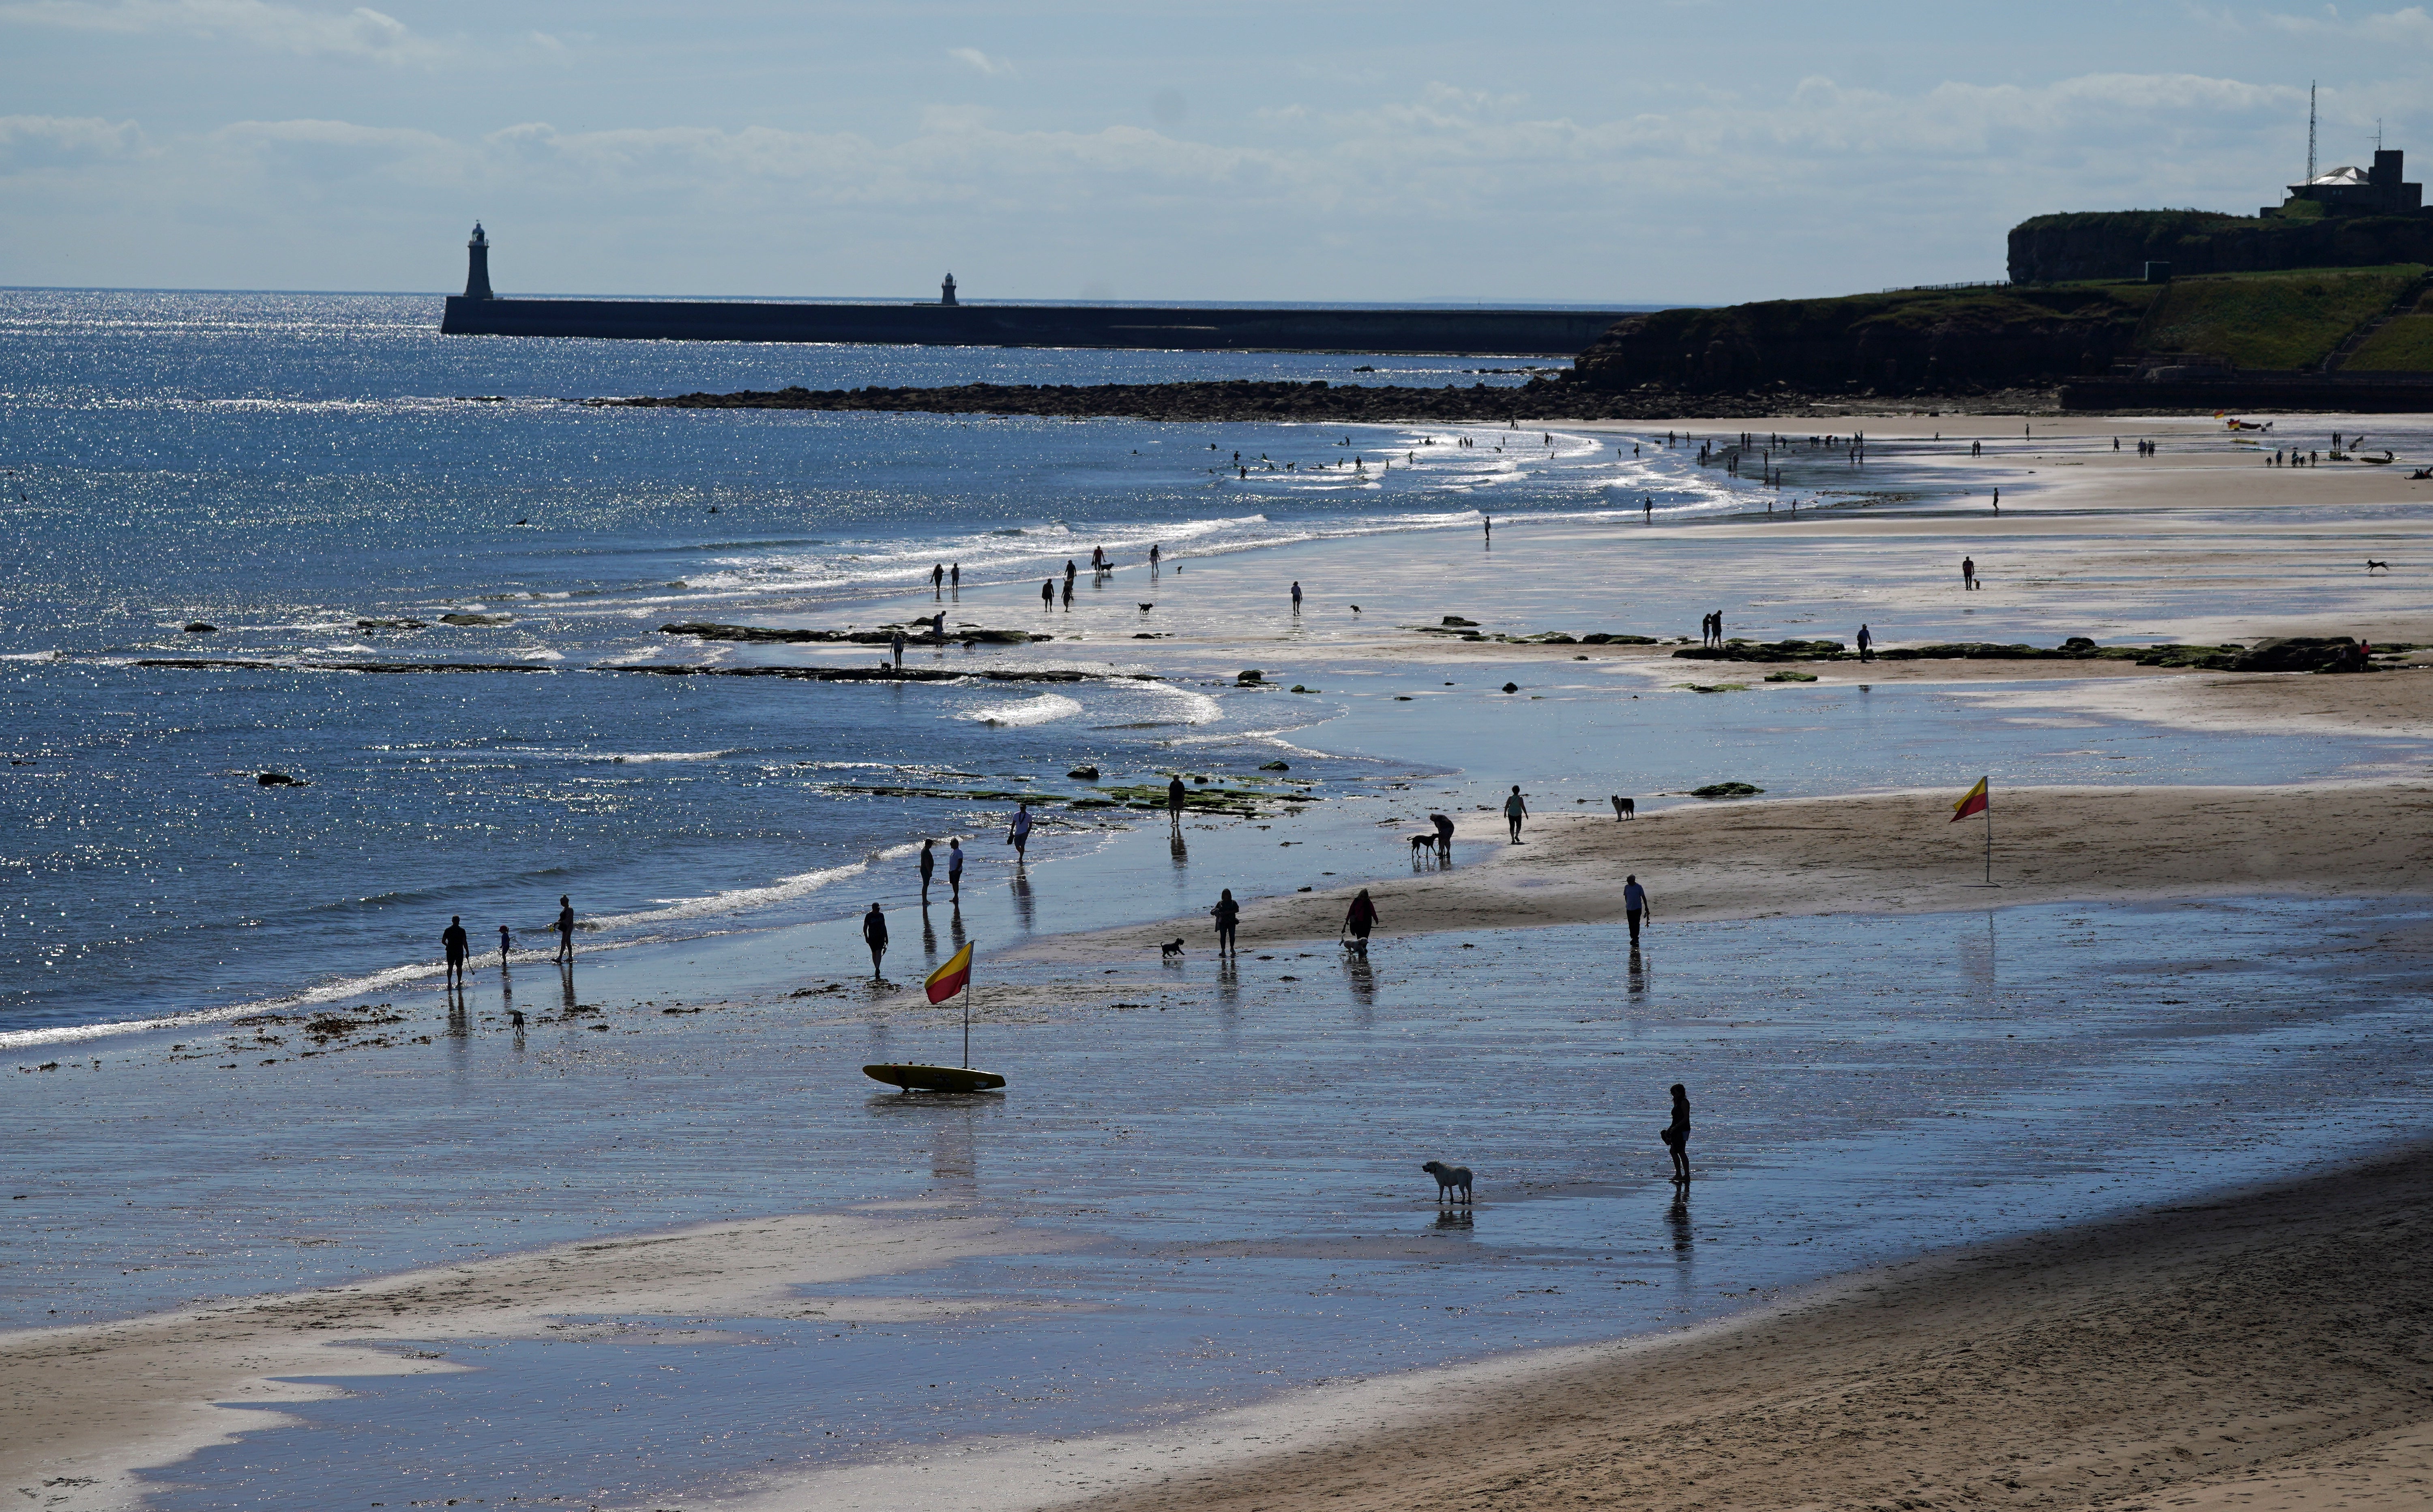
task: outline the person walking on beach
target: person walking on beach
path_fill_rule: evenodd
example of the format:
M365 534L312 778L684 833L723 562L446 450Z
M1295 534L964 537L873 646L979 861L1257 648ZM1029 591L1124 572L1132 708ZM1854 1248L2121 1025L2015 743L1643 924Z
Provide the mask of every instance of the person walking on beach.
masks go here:
M1055 606L1055 585L1052 579L1044 582L1040 590L1043 603L1043 609L1052 612Z
M1992 497L1992 508L1994 515L1999 516L1999 495L2000 491L1998 487L1993 490Z
M1229 888L1221 891L1220 900L1209 911L1214 920L1220 956L1235 953L1235 935L1240 909Z
M1372 927L1379 922L1379 915L1367 889L1362 889L1349 907L1343 928L1350 938L1351 948L1357 954L1365 955Z
M950 903L959 907L960 897L960 888L964 867L964 854L961 849L959 838L950 838L950 848L947 862L947 877L950 890Z
M1961 566L1965 590L1973 590L1977 588L1976 569L1972 557L1965 556Z
M862 937L871 953L874 981L884 980L880 963L890 943L889 928L878 903L873 902L861 922Z
M948 578L949 590L959 594L960 583L960 563L949 564Z
M922 906L927 907L929 890L936 864L933 839L925 839L918 858L918 869L920 880Z
M1491 543L1492 523L1491 516L1482 513L1483 535L1485 539Z
M1033 821L1028 810L1027 802L1018 804L1016 815L1012 819L1006 841L1015 848L1017 855L1017 865L1021 864L1027 851L1027 845L1032 827Z
M1294 612L1298 613L1301 609L1303 598L1303 592L1301 584L1296 580L1291 585L1290 595Z
M575 917L569 895L561 895L561 906L554 926L559 936L559 943L555 959L558 963L571 963L574 955L573 939L575 928Z
M501 965L503 970L508 961L512 944L512 938L509 926L501 924L499 927Z
M931 576L934 598L942 594L945 571L944 564L934 564Z
M1078 569L1076 562L1069 558L1063 569L1063 577L1069 593L1070 586L1077 575Z
M1643 496L1642 501L1643 522L1652 526L1652 496Z
M448 984L462 987L469 950L468 937L461 923L461 916L451 916L451 923L443 932L442 940Z
M1635 951L1639 944L1642 926L1649 912L1647 894L1633 874L1626 876L1624 893L1626 923L1631 948Z
M1860 657L1863 663L1872 661L1873 637L1868 626L1863 622L1857 632L1855 639L1860 652Z
M1166 793L1171 824L1179 826L1186 803L1186 790L1182 777L1178 774L1171 778Z
M1670 1152L1673 1164L1673 1183L1686 1187L1691 1180L1691 1171L1686 1152L1687 1142L1691 1131L1691 1114L1688 1096L1684 1084L1676 1083L1670 1088L1672 1101L1671 1120L1659 1136Z
M1158 572L1162 559L1162 548L1160 544L1153 542L1148 552L1148 562L1154 575Z
M1519 786L1514 784L1503 805L1503 811L1507 823L1510 843L1521 843L1523 822L1528 812Z

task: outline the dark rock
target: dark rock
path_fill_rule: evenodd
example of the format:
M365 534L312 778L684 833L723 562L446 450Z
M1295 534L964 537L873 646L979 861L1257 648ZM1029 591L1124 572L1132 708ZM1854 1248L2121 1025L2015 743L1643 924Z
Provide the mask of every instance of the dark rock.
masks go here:
M217 627L210 623L202 621L195 621L187 624L182 628L185 634L208 634L216 633Z
M1444 626L1456 627L1469 627L1478 625L1478 621L1453 615L1442 616L1439 623Z
M439 616L440 622L451 625L470 627L502 626L513 623L515 617L507 614L451 613Z
M1508 693L1516 692L1520 690L1518 683L1506 682L1500 690Z
M2262 640L2233 658L2230 670L2252 671L2305 671L2345 669L2362 662L2356 640L2349 637L2277 637Z
M1096 765L1083 765L1071 770L1067 773L1068 778L1077 780L1094 782L1099 780L1100 771Z
M427 627L427 622L408 618L393 618L389 619L357 619L356 625L357 631L379 631L383 630L405 631L417 631Z
M1261 764L1259 771L1286 771L1290 770L1288 762L1279 759Z
M1237 673L1237 686L1249 687L1260 685L1264 680L1262 669L1245 669Z
M259 787L287 787L307 785L298 779L275 770L259 773L256 778Z
M1740 798L1761 794L1765 790L1744 783L1734 781L1708 785L1693 790L1693 796L1710 800Z

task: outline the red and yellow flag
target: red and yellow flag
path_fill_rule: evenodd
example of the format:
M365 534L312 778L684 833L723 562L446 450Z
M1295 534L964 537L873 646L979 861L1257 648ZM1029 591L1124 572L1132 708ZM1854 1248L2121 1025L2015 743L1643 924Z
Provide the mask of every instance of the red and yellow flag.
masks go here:
M926 978L925 986L928 1001L934 1004L942 1002L963 991L970 980L974 944L968 943Z
M1980 781L1960 800L1954 805L1953 823L1985 811L1989 808L1989 777L1981 777Z

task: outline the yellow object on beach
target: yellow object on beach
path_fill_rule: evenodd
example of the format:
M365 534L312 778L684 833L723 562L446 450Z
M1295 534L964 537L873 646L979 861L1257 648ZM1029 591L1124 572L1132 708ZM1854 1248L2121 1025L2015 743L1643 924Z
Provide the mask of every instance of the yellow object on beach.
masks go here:
M926 978L925 988L928 1001L934 1005L965 989L970 978L975 943L967 943L946 961Z
M1960 800L1954 805L1953 822L1988 810L1990 805L1989 789L1989 777L1981 777L1980 781Z

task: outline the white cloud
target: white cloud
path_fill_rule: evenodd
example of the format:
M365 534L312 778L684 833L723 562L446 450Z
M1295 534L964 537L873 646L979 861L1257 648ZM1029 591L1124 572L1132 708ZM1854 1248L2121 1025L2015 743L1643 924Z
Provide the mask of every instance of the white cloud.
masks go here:
M2327 6L2321 16L2268 12L2261 18L2266 25L2284 34L2306 38L2321 37L2361 42L2383 45L2398 43L2433 48L2433 19L2423 7L2409 7L2395 11L2369 13L2352 18L2341 15L2337 8Z
M993 59L978 48L964 46L950 49L949 56L984 75L994 76L1012 76L1017 71L1010 60Z
M125 35L170 33L230 40L264 50L310 57L350 57L391 62L433 62L448 55L451 48L417 36L394 17L364 6L342 11L314 11L255 0L117 0L113 5L93 0L18 0L0 6L0 23Z
M0 172L133 157L145 149L145 134L133 121L113 122L98 118L12 115L0 117Z

